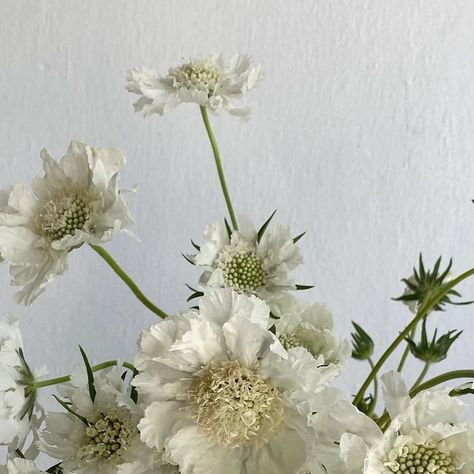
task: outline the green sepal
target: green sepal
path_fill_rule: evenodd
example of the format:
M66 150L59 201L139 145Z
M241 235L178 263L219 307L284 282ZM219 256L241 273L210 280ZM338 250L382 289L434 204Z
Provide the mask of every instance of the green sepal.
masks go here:
M60 399L54 394L53 395L53 396L56 400L64 409L77 418L87 426L90 426L90 424L85 417L84 417L80 415L71 408L68 403Z
M296 244L306 233L306 231L305 231L293 238L293 243Z
M474 394L474 382L469 382L456 387L449 392L449 395L453 397L457 396L461 396L470 394Z
M183 253L181 253L182 257L189 263L195 266L195 262L193 261L191 257Z
M295 284L296 290L306 290L314 288L314 285L309 285Z
M132 385L130 396L132 400L136 405L138 401L138 393L136 387ZM133 370L133 374L132 381L138 374L138 370L136 369Z
M359 325L352 320L352 324L356 332L351 333L353 350L352 351L352 358L359 360L366 360L370 359L373 354L374 350L374 343L372 339L364 329Z
M225 225L229 240L231 239L232 234L232 230L226 218L224 218L224 221Z
M258 232L257 235L257 243L259 243L270 223L274 216L277 211L278 210L274 210L270 216L261 227Z
M194 248L199 252L200 250L200 246L197 244L191 239L191 243Z
M86 369L88 381L88 386L90 398L94 403L96 395L96 390L95 386L94 377L93 371L86 354L82 347L79 344L79 347Z

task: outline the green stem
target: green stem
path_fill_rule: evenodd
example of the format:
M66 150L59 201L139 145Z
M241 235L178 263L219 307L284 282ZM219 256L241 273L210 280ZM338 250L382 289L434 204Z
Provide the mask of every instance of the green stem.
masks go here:
M399 335L392 343L382 355L362 385L355 397L353 403L356 407L361 402L367 389L387 360L405 338L412 331L413 331L421 320L428 315L432 308L444 297L447 292L461 282L474 274L474 268L472 268L451 281L445 285L431 298L421 306L413 320L401 331Z
M217 142L211 127L208 115L207 108L204 106L200 106L200 109L203 120L211 145L219 178L222 190L229 214L234 230L238 230L238 225L236 217L233 208L229 192L227 186L223 169L219 150Z
M468 369L459 369L461 370L456 370L445 373L432 378L421 384L413 388L410 392L410 396L413 397L422 391L427 390L431 388L444 383L448 381L457 379L462 378L474 378L474 370Z
M36 381L34 384L34 388L37 389L68 382L72 379L70 375L64 376L46 380ZM118 365L120 361L114 360L110 360L94 366L92 367L92 371L95 372L99 371ZM134 366L130 363L126 362L120 362L124 367L132 371L136 370Z
M375 410L378 398L378 379L376 376L373 380L374 392L374 394L371 402L368 408L367 415L370 415ZM374 365L373 360L369 357L368 361L372 370L374 369Z
M89 246L102 257L108 264L112 269L122 280L130 289L134 294L147 308L158 316L164 319L168 316L166 313L150 301L142 292L131 278L127 274L107 251L103 247L94 245Z
M408 344L407 343L399 364L397 368L397 372L401 373L403 369L407 359L410 352L410 349ZM410 333L409 338L413 340L416 332L416 326Z
M426 362L419 376L415 382L412 388L412 390L414 389L421 384L425 377L431 365L431 363L430 362Z

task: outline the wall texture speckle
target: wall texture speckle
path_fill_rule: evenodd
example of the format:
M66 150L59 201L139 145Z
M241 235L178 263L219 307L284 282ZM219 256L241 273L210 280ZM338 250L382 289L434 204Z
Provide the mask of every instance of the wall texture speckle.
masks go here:
M132 112L132 97L124 90L126 69L143 64L163 72L186 56L217 51L250 53L265 66L265 81L252 97L255 113L248 124L226 115L213 119L234 201L239 212L262 222L272 210L296 232L309 231L301 243L306 264L299 273L299 281L316 284L306 297L326 302L332 308L338 333L348 336L351 320L357 320L375 336L380 350L410 317L403 306L389 299L403 291L399 279L409 274L421 250L429 263L439 255L453 257L455 273L474 265L474 162L472 156L474 121L474 3L468 0L299 0L229 0L51 1L0 0L0 114L0 188L19 181L28 182L40 171L39 151L44 147L60 158L72 138L100 146L119 146L129 158L122 180L126 185L140 184L139 191L129 198L141 244L124 236L110 244L110 251L137 280L145 292L170 313L186 308L186 282L194 283L198 273L179 256L190 249L190 237L199 242L205 224L220 219L226 213L197 107L184 106L165 117L145 120ZM51 375L66 373L79 361L78 344L82 344L94 360L133 356L138 332L155 321L88 247L73 253L69 270L30 309L14 305L6 267L0 268L1 310L16 312L21 318L27 353L34 367L46 364ZM461 342L454 347L451 359L433 369L438 372L454 366L472 367L473 307L455 308L432 319L439 327L465 329ZM352 392L367 367L353 361L342 383ZM464 295L474 298L473 282L463 285ZM421 368L415 361L412 376Z

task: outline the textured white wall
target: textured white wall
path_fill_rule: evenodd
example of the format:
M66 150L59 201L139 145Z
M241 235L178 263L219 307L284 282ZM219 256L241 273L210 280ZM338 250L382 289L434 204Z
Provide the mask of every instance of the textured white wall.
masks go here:
M339 334L348 336L351 318L362 323L377 339L380 350L409 319L405 308L389 299L401 292L400 278L408 274L421 249L430 263L439 255L454 257L456 272L474 265L474 163L472 157L474 118L474 2L467 0L375 0L301 1L267 0L53 1L0 0L0 132L1 188L17 181L29 182L40 170L39 150L44 146L59 158L72 138L100 146L119 146L130 159L122 180L127 185L140 184L140 191L129 199L141 245L123 235L108 248L152 298L170 313L186 307L184 282L194 283L198 273L179 256L190 249L189 238L200 240L205 224L221 218L225 212L207 140L196 107L184 106L164 118L144 119L132 112L132 98L124 89L126 70L134 65L146 65L164 72L183 58L201 52L248 52L264 64L267 79L252 97L256 112L248 124L225 115L213 120L222 151L230 189L238 211L263 221L275 207L279 218L296 232L309 231L301 243L306 262L297 280L317 285L306 297L326 302L333 310ZM77 344L82 344L95 361L118 357L132 358L138 331L156 321L89 248L73 253L68 274L58 279L30 309L14 305L6 267L0 268L2 311L14 311L21 317L27 353L34 366L47 364L51 375L67 373L79 359ZM451 360L434 368L472 367L474 307L454 309L433 319L443 328L465 329L462 342L453 349ZM344 383L353 392L366 367L352 361ZM466 297L474 298L473 282L463 285Z

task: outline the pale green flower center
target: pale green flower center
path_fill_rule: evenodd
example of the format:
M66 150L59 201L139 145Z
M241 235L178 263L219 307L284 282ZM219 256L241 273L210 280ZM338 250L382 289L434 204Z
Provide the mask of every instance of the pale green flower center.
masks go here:
M283 403L279 391L267 380L262 379L255 371L241 366L238 361L215 362L203 369L194 377L188 395L194 419L203 431L211 438L217 441L220 445L232 447L247 446L260 446L266 443L271 436L283 429Z
M404 447L402 453L393 461L384 463L392 472L412 474L445 474L457 472L455 465L456 461L453 457L440 451L437 444L433 442L427 442L423 444L411 444Z
M127 421L123 421L115 414L104 415L100 414L90 425L85 432L87 444L82 447L79 454L82 458L86 458L90 460L108 460L111 456L118 455L127 447L132 436L137 435L137 428Z
M220 71L212 61L208 60L198 60L193 62L187 63L179 67L174 69L170 72L170 76L173 78L175 87L182 88L193 91L195 90L207 92L208 96L211 96L217 88L220 80Z
M40 214L40 225L43 232L53 240L58 240L62 238L66 235L73 235L76 230L82 230L89 219L91 212L85 198L77 194L62 196L55 200L48 201L43 207Z
M263 286L265 282L265 273L263 269L263 264L262 259L256 256L254 252L248 252L244 253L237 253L227 259L223 265L224 279L227 286L237 291L252 292Z
M278 338L285 349L287 350L299 347L302 347L306 349L312 354L312 348L304 341L294 334L290 333L285 335L285 333L278 336Z

